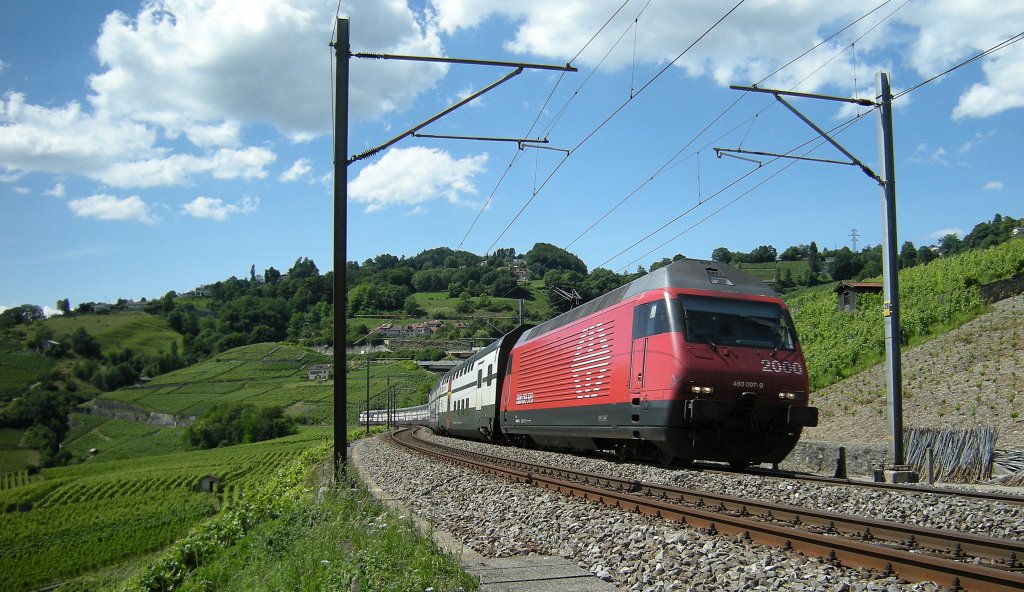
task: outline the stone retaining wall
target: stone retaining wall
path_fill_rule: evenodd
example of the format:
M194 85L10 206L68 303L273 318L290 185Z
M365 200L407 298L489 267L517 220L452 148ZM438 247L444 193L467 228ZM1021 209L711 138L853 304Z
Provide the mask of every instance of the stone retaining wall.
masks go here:
M784 461L780 465L780 469L806 472L824 476L834 476L836 469L840 444L828 442L801 441ZM843 446L846 450L847 475L851 477L871 477L875 468L888 460L887 446L882 444L847 444Z

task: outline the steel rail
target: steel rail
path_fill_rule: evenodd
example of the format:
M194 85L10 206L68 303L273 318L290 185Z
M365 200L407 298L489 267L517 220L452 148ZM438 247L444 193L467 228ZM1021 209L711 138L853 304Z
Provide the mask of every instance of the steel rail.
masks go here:
M859 487L895 491L903 493L925 493L989 501L995 501L1020 505L1024 503L1024 496L1020 495L990 491L970 490L955 490L922 484L904 484L855 480L847 478L839 478L785 471L778 471L755 468L740 470L722 468L701 464L695 464L687 468L692 470L755 475L766 477L823 483L828 484Z
M946 586L978 591L1024 589L1024 573L1009 568L1017 566L1015 553L1024 547L1013 541L968 535L959 542L961 550L948 556L961 556L965 544L980 557L995 557L996 565L983 565L950 559L933 553L910 552L914 542L942 547L949 538L960 538L961 534L933 529L923 529L873 521L858 540L805 530L797 527L821 519L811 515L827 514L833 519L825 531L842 531L845 523L865 520L850 516L810 511L806 509L766 504L703 492L688 492L674 488L586 473L577 473L556 467L536 465L449 448L413 439L412 432L391 436L400 444L443 461L460 464L490 474L649 515L675 521L711 532L740 536L755 543L786 548L853 567L866 567L914 581L933 581ZM750 509L759 505L768 506L775 522L752 518ZM865 542L882 536L909 537L887 545ZM995 542L998 551L985 550L986 542Z

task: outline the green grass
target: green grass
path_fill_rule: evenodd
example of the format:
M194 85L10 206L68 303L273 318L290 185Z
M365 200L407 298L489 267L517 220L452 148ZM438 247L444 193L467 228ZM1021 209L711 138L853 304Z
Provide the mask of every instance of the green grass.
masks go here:
M179 590L186 591L218 590L223 592L265 590L288 590L317 592L323 590L362 590L380 592L402 592L428 590L477 590L477 580L464 572L457 558L439 552L432 540L418 531L409 519L386 509L371 497L362 485L350 482L347 486L327 490L318 503L295 504L281 512L277 518L258 525L243 542L230 548L223 556L195 571Z
M129 349L138 354L153 356L168 351L172 342L176 343L182 352L182 337L170 328L166 321L160 317L143 312L118 312L107 314L91 314L75 315L67 317L59 316L50 317L45 322L53 331L58 342L64 335L69 335L79 327L84 327L99 343L104 353Z
M187 368L159 376L143 387L130 387L101 395L97 404L103 406L118 402L133 404L142 412L155 412L172 414L184 418L197 416L218 403L246 402L262 406L277 405L286 407L305 402L314 408L303 415L318 422L334 416L329 407L334 400L329 396L330 387L307 380L309 365L331 362L331 358L299 346L275 343L262 343L233 349Z
M138 458L119 461L95 462L43 470L40 479L26 485L0 490L0 574L0 591L34 588L160 549L184 536L190 529L247 490L255 490L274 477L278 469L322 441L328 430L317 427L283 439L218 449L149 456L141 463ZM221 476L222 496L197 491L198 480L207 473ZM145 429L122 422L107 428L127 439L133 431Z
M802 280L809 270L808 262L804 261L777 261L779 262L757 263L736 263L734 266L746 272L756 276L765 281L773 281L784 276L786 269L790 271L792 279L798 283Z
M22 350L15 352L0 352L0 401L6 401L22 395L31 384L48 376L56 365L56 360L33 351Z
M39 453L37 450L25 449L9 449L0 451L0 475L8 473L17 472L21 471L32 465L39 465Z
M78 459L86 463L98 463L115 460L140 458L186 450L183 440L184 428L163 426L76 413L72 415L73 428L63 443L63 447L68 450ZM94 448L96 453L90 453Z

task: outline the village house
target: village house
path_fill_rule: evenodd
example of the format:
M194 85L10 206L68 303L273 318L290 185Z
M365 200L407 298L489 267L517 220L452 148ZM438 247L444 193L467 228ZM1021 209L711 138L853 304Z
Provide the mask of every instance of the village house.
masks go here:
M428 337L432 336L443 326L443 322L438 320L425 321L427 322L410 324L406 329L406 335L417 336L424 336Z
M308 372L308 380L316 380L325 381L330 379L333 371L333 364L316 364L309 367Z

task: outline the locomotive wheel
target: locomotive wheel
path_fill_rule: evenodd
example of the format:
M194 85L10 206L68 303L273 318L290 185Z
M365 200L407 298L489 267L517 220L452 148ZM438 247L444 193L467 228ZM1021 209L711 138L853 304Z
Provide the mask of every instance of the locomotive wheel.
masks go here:
M618 461L622 461L623 462L629 460L631 456L629 449L624 445L617 445L615 448L615 455Z
M674 456L658 448L656 455L658 462L662 465L666 467L670 467L674 465L676 460Z

